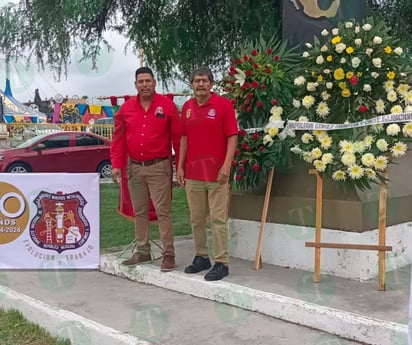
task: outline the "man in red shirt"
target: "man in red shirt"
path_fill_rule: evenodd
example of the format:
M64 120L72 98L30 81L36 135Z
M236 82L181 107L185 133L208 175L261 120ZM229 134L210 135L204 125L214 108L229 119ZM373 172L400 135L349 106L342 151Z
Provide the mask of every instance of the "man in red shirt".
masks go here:
M141 67L135 71L135 84L138 94L124 103L114 117L114 130L111 147L112 178L115 183L119 183L121 176L121 170L127 167L128 185L133 204L135 219L136 251L131 258L121 262L125 265L134 265L151 260L149 226L149 214L150 198L153 202L158 220L159 230L163 246L163 260L161 266L161 271L169 271L175 269L174 229L173 229L171 209L172 205L172 175L171 152L172 140L174 149L178 152L181 130L180 119L177 107L171 100L155 92L156 82L152 70L147 67Z
M191 84L195 97L189 100L183 105L182 112L183 134L181 141L177 178L179 183L186 188L186 193L191 216L191 221L196 253L192 264L185 268L185 273L196 273L210 268L211 264L208 253L206 230L206 219L209 214L213 238L213 246L214 266L204 277L207 281L219 280L229 274L229 267L227 220L228 203L230 192L229 179L232 162L237 143L238 128L234 108L231 102L227 99L211 92L214 82L213 76L209 68L199 68L192 73Z

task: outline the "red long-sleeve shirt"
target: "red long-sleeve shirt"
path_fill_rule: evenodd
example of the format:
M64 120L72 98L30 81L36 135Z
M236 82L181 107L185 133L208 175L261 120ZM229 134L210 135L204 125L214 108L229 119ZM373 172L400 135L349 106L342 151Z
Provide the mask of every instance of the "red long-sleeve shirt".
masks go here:
M118 168L122 169L126 166L128 158L137 161L149 161L158 158L170 157L172 144L176 154L178 154L180 145L180 140L182 128L178 110L175 104L168 98L155 92L150 108L146 112L141 105L138 97L133 97L122 105L114 118L114 131L112 140L110 157L111 157L112 168Z

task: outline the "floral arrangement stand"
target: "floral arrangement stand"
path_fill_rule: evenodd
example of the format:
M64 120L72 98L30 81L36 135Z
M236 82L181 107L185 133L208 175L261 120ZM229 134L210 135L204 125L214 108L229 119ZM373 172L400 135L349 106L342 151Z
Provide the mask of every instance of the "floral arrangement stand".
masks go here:
M386 217L387 185L385 181L382 181L380 186L379 203L379 213L378 226L379 230L378 235L378 245L368 245L339 243L325 243L321 242L322 214L322 208L323 180L322 178L316 169L310 169L308 173L316 175L316 201L315 242L306 242L305 246L315 248L314 272L313 281L316 283L320 282L320 266L321 248L349 249L366 250L378 250L379 254L378 265L379 265L378 282L378 291L385 291L385 251L392 251L392 246L386 246ZM385 178L387 178L387 174L385 172Z
M266 222L267 217L270 198L271 191L272 187L272 183L274 175L274 170L273 166L271 170L270 170L267 182L265 195L262 212L258 242L256 251L256 255L254 265L255 270L262 268L262 257L261 257L263 241L264 230Z

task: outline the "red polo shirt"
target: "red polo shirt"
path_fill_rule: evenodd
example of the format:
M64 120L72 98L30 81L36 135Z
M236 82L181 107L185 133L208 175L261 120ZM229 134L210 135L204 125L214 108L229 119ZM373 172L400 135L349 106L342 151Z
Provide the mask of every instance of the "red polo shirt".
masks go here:
M111 151L110 155L112 164L112 168L123 168L126 166L128 157L137 161L147 161L171 156L171 150L172 140L175 152L179 152L179 146L181 134L181 122L176 105L168 98L156 93L149 108L146 112L141 105L138 97L133 97L124 103L120 108L114 117L114 131L111 146Z
M213 93L210 98L206 103L199 106L195 98L190 99L183 105L182 112L183 133L187 138L187 148L186 167L185 178L204 181L217 181L218 173L224 162L227 150L228 137L238 134L238 127L234 108L232 104L228 99Z

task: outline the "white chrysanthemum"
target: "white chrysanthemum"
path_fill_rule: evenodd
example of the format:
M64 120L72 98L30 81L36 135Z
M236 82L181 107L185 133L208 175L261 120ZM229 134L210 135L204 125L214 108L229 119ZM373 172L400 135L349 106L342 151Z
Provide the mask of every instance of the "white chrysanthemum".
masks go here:
M379 151L384 152L386 152L388 150L388 146L389 146L387 141L384 139L382 138L377 140L376 145Z
M371 135L367 135L364 139L364 144L366 148L370 149L374 141L374 137Z
M300 108L301 104L300 100L294 99L293 99L292 103L294 108Z
M400 157L405 155L407 150L407 145L403 142L399 142L401 141L397 142L391 147L390 151L392 152L392 156L396 158Z
M397 94L395 90L390 90L387 94L387 100L391 102L395 102L397 99Z
M383 171L386 170L388 164L388 160L386 156L381 155L381 156L376 157L375 161L375 165L374 166L375 170Z
M332 34L335 36L339 34L339 29L337 28L333 28L332 30Z
M309 133L304 133L301 138L301 141L305 144L307 144L313 140L313 135Z
M383 114L385 111L385 104L383 100L381 99L379 99L376 101L376 105L375 109L378 114Z
M367 92L371 92L372 90L372 88L370 84L364 84L363 89L363 91Z
M328 47L327 45L323 45L320 49L321 52L327 52L329 48Z
M323 101L328 101L326 100L330 99L331 95L326 91L322 91L321 96L321 97Z
M323 136L317 138L317 139L321 146L321 148L326 149L330 149L331 146L333 141L331 137L327 135L323 135Z
M359 67L359 65L361 61L358 57L355 57L351 59L351 63L353 68L355 68Z
M346 174L345 172L341 170L338 170L334 172L332 176L333 180L338 181L345 181L346 179Z
M283 108L280 106L272 106L272 107L270 111L270 112L273 116L278 117L281 119L281 115L283 114Z
M385 91L388 92L389 92L389 91L394 89L395 82L391 80L387 80L386 82L385 80L384 87Z
M313 158L310 152L304 151L302 154L302 156L303 160L309 163L312 163L313 159Z
M401 113L403 112L403 110L401 106L400 105L396 105L392 107L390 111L392 114Z
M302 53L302 57L305 58L307 58L311 55L306 51Z
M345 27L345 28L349 29L353 27L353 22L348 21L344 23Z
M373 54L373 49L372 48L368 48L365 50L365 54L368 56L371 56L372 52Z
M376 125L372 125L371 128L373 132L378 133L382 132L384 128L382 124L374 124Z
M327 133L327 132L323 130L314 130L313 133L317 139L318 139L328 134Z
M362 39L358 38L356 40L355 38L355 42L354 40L356 46L361 46L362 44Z
M341 160L341 162L346 166L350 166L356 163L356 158L355 154L347 152L346 152L342 155Z
M365 31L370 31L372 28L371 24L367 24L369 23L365 24L362 26L362 29Z
M313 164L315 168L318 172L324 172L326 168L326 164L321 160L315 160L313 163Z
M279 129L275 127L270 127L268 130L268 134L273 138L279 133Z
M362 178L364 175L364 169L358 165L356 164L353 165L348 167L348 175L354 180L356 180Z
M314 148L313 150L312 148L311 154L314 159L319 159L322 155L323 154L321 150L318 148Z
M333 162L333 154L331 153L326 153L324 154L323 154L322 158L322 162L326 164L329 164Z
M382 39L380 36L374 36L373 40L373 44L377 45L381 44L383 40Z
M329 115L329 112L330 110L326 102L323 101L319 103L316 109L316 112L320 117L325 118Z
M386 134L389 136L396 136L400 133L401 129L399 125L395 123L391 123L393 124L388 125L386 129Z
M357 153L363 153L365 151L366 147L364 141L355 141L353 145L354 149L354 152Z
M309 120L307 116L300 116L298 119L299 122L308 122Z
M394 49L394 53L398 55L401 55L403 53L403 49L400 47L398 47Z
M324 68L323 73L327 75L331 73L330 69L325 69Z
M362 164L367 167L373 167L375 163L375 156L371 153L366 153L362 155L361 160Z
M266 145L270 146L272 145L274 141L272 137L268 134L264 136L263 139L263 144Z
M372 60L372 64L377 68L381 68L382 66L382 59L380 58L373 58Z
M324 57L322 55L319 55L318 57L317 55L316 62L319 66L320 65L324 63Z
M307 95L309 96L305 96L302 101L302 105L307 109L308 109L313 106L314 102L315 102L315 98L313 96Z
M412 112L412 106L411 105L407 105L405 108L405 112Z
M346 60L343 56L340 60L341 65L342 64L345 64L346 62Z
M403 97L407 104L411 105L412 103L412 92L410 91L408 91Z
M374 79L377 79L379 77L379 73L375 72L372 72L371 75Z
M359 33L360 31L360 27L358 26L356 26L354 30L356 32L354 33Z
M408 122L410 123L407 123L403 126L402 131L403 135L407 137L412 137L412 122Z
M307 91L312 92L316 90L316 89L319 84L314 82L308 82L306 87Z
M397 89L398 93L403 96L406 95L409 89L409 85L404 83L400 83Z
M365 170L364 168L364 172L368 179L373 181L376 180L377 176L375 171L374 170L370 168L366 168Z
M324 29L321 31L321 35L323 36L327 36L329 34L328 30Z
M326 85L327 90L328 89L332 89L333 87L333 83L331 82L327 82Z
M342 53L346 48L346 44L342 43L338 43L337 45L336 43L335 50L338 53Z
M300 154L302 153L302 149L298 146L300 145L297 145L293 146L290 150L291 152L296 154Z
M305 42L305 46L310 49L313 47L311 43L307 42L306 44Z
M347 140L342 140L339 142L340 152L343 153L347 152L349 153L353 153L354 151L354 147L353 143Z
M300 76L294 79L294 85L299 86L301 86L305 84L306 80L304 77L305 76Z

